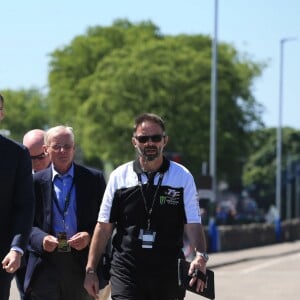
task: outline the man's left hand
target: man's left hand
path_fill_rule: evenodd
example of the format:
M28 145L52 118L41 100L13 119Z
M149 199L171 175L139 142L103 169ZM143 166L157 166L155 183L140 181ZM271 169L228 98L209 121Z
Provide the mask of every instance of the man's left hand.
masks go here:
M73 248L77 250L81 250L88 246L90 242L90 236L88 232L79 232L74 235L68 240L68 244Z
M204 274L206 274L206 263L202 257L200 256L196 256L190 265L189 274L191 276L193 276L189 283L190 286L194 286L192 285L196 284L196 291L199 292L199 291L203 292L203 291L206 286L206 282L195 276L197 270L201 271Z

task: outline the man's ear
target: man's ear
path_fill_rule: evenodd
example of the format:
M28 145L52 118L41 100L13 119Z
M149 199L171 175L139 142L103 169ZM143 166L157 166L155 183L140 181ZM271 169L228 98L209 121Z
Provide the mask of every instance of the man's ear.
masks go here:
M169 138L170 137L166 136L164 138L164 147L167 145Z
M132 140L132 145L136 148L137 147L136 140L133 136L132 138L131 142Z
M44 154L45 152L48 156L49 155L48 151L48 147L45 145L43 145Z

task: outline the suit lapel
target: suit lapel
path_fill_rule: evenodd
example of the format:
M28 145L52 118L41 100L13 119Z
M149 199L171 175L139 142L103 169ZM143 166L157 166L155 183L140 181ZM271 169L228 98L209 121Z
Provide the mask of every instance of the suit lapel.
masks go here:
M43 203L45 210L45 219L44 217L45 222L44 227L45 225L46 230L50 232L51 231L52 219L52 169L48 168L46 173L44 175L43 180L41 184L41 188Z
M82 167L75 164L74 165L74 181L76 189L76 195L77 217L77 226L79 231L82 227L82 223L86 222L86 218L89 213L89 207L85 200L87 196L88 198L89 192L89 182L87 182L88 179L85 172Z

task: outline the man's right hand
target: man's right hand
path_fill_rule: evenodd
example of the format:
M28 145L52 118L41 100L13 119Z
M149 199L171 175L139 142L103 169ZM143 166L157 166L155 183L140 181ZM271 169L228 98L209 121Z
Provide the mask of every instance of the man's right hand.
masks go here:
M13 273L17 271L17 270L20 266L21 262L21 258L22 254L14 250L10 250L10 251L5 257L2 262L2 267L9 273Z
M48 235L44 237L43 242L43 247L44 251L51 252L52 252L56 249L58 245L58 241L57 238L51 235Z

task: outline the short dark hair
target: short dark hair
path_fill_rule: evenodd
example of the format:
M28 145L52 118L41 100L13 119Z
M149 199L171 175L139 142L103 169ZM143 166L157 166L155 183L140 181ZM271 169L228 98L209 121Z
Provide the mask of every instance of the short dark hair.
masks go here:
M136 117L134 127L134 134L136 131L138 126L144 122L145 121L150 121L155 123L159 125L165 133L165 124L162 118L159 116L155 114L151 113L144 113Z
M0 93L0 100L2 103L3 105L4 101L4 98Z

